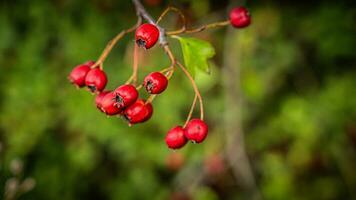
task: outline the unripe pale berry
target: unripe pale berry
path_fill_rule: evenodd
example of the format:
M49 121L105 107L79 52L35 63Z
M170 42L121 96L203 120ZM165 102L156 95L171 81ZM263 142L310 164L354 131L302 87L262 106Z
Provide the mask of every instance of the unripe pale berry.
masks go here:
M248 26L251 22L251 17L249 11L244 7L236 7L230 11L230 21L231 25L235 27L236 28L243 28Z
M111 92L113 91L104 91L100 93L96 96L95 101L97 107L100 111L104 112L102 108L102 102L106 94L110 93Z
M198 143L202 142L206 137L208 133L208 128L207 124L203 121L199 119L193 119L189 121L185 128L185 130L184 134L187 139L192 141Z
M184 134L184 130L181 126L177 126L169 130L165 138L166 143L169 148L174 149L178 149L184 146L187 142L187 140Z
M116 95L112 92L108 92L103 98L101 102L101 109L105 114L110 115L114 115L118 114L123 110L116 106L115 97Z
M167 168L173 171L178 171L184 165L185 159L184 155L178 152L171 152L166 158L165 163Z
M145 122L151 118L153 112L153 108L151 103L147 103L142 99L138 99L135 103L131 105L124 110L124 117L128 120L129 124L133 124Z
M106 73L99 68L93 68L95 69L91 69L87 74L85 80L85 84L92 93L98 93L102 91L105 87L107 83L107 78Z
M159 94L163 92L167 87L168 83L166 76L159 72L154 72L145 77L144 82L144 86L149 94Z
M146 23L147 24L143 24L137 28L135 36L136 43L141 47L146 47L144 48L148 49L155 45L158 40L160 34L159 30L155 25Z
M127 107L133 104L137 100L138 96L138 92L136 88L132 85L128 84L125 85L122 85L118 87L118 88L114 90L115 96L116 94L115 99L117 107L122 108Z
M73 84L80 88L85 86L85 78L87 74L90 70L90 67L96 63L93 61L89 61L83 64L79 65L78 65L74 68L73 69L70 73L68 77L68 78L72 84Z

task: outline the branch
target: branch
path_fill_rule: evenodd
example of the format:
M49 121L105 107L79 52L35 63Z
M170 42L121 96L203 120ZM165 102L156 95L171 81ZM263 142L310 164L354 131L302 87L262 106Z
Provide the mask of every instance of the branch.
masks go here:
M185 27L179 30L175 31L170 31L165 34L169 35L174 35L183 34L187 33L188 34L201 32L207 29L213 28L222 27L230 25L230 21L228 20L225 21L217 22L209 24L204 25L200 27L193 29L186 29Z

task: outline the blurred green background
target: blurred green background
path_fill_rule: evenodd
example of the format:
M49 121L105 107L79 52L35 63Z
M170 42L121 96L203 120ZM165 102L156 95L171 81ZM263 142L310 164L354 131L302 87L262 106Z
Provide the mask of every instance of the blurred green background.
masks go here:
M186 14L190 27L226 19L227 11L233 6L244 4L251 10L253 22L251 26L242 30L224 28L191 35L211 42L217 53L210 63L212 70L211 75L199 74L196 79L205 101L206 119L210 128L209 136L205 142L198 145L188 144L181 150L174 152L167 148L164 141L165 133L174 125L183 124L194 95L189 83L179 70L169 83L168 90L154 101L154 115L149 122L130 127L121 119L114 117L107 118L95 108L93 96L84 90L77 90L67 81L67 76L73 67L88 60L96 60L106 44L116 33L133 25L136 21L134 9L130 1L108 0L37 0L31 1L1 0L0 8L0 199L34 199L38 200L107 199L199 199L203 200L230 199L356 199L356 1L261 1L181 0L171 1L147 0L143 2L149 12L156 18L168 5L176 5ZM126 81L131 72L133 44L133 33L121 40L104 64L109 78L108 88L113 89ZM140 67L140 81L145 74L169 66L169 61L157 44L151 51L141 51ZM161 24L170 30L180 26L179 20L173 15L169 15ZM181 51L178 42L170 38L170 43L177 57L181 59Z

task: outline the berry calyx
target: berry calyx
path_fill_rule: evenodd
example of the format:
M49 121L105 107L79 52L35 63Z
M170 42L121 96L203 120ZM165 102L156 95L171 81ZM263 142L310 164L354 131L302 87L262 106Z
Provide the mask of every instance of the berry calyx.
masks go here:
M151 103L147 103L142 99L138 99L135 103L131 105L127 108L124 111L124 116L127 121L131 124L141 123L146 121L150 119L152 115L153 111L153 108Z
M133 104L137 100L138 96L138 92L136 88L133 85L129 84L125 84L127 85L122 85L120 86L114 91L115 95L116 106L119 108L122 108L127 107Z
M123 110L116 106L115 97L116 96L113 92L109 92L102 98L101 103L101 107L100 107L102 111L103 112L108 115L114 115L118 114Z
M184 129L181 127L183 126L177 126L169 130L165 138L166 143L169 148L174 149L178 149L183 147L187 142L187 140L184 134Z
M99 68L93 68L95 69L91 69L87 74L85 80L85 84L92 93L98 93L102 91L105 87L107 83L107 78L106 73Z
M236 7L230 11L230 21L231 25L235 27L236 28L243 28L248 26L251 22L251 17L249 11L244 7Z
M163 92L167 87L168 83L168 80L166 76L159 72L153 72L146 76L144 80L144 84L143 84L146 89L148 93L153 94L159 94Z
M185 130L184 134L187 139L192 141L196 143L201 143L206 137L208 133L208 128L207 124L203 121L199 119L193 119L189 121L185 128Z
M113 91L104 91L100 93L96 96L95 101L97 107L100 111L104 112L102 109L102 102L106 94L110 93L111 92Z
M143 24L137 28L135 36L135 39L138 46L148 49L155 45L158 40L160 34L159 30L155 25L146 23L147 24Z
M93 61L89 61L85 63L84 64L78 65L74 68L73 69L70 73L68 77L69 81L73 84L80 88L85 86L85 78L87 74L90 70L90 67L96 63Z

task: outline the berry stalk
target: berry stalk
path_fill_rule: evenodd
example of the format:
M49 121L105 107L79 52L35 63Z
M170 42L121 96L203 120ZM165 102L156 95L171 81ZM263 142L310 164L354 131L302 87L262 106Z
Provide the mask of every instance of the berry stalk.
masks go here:
M101 70L103 67L103 63L111 51L114 46L116 45L119 40L127 34L134 31L142 22L142 20L139 16L137 23L133 26L130 28L126 30L124 30L117 34L113 39L109 41L102 53L96 62L91 68L99 67Z
M156 23L158 24L163 18L164 17L165 17L168 12L171 11L177 13L181 19L183 24L181 29L180 29L176 31L183 32L186 30L186 20L184 15L183 12L179 9L175 7L170 6L166 8L159 17Z
M184 129L190 120L192 116L194 109L196 105L197 97L199 96L195 95L194 98L193 102L191 107L187 118L184 125L183 126Z
M133 70L132 74L129 78L125 83L126 84L128 84L133 83L136 87L137 82L138 70L138 59L139 53L138 49L139 49L137 44L135 42L134 46L133 61ZM140 86L138 86L137 89L138 91L140 88Z
M200 119L202 120L204 119L204 115L203 100L198 88L194 80L190 74L187 70L181 63L177 61L177 64L185 74L187 76L191 83L195 92L195 93L197 96L199 100L200 108Z
M196 33L201 32L207 29L214 28L222 27L230 25L230 21L228 20L225 21L217 22L209 24L204 25L200 27L193 29L185 30L187 29L182 29L174 31L170 31L166 32L166 35L175 35L187 33L188 34Z

